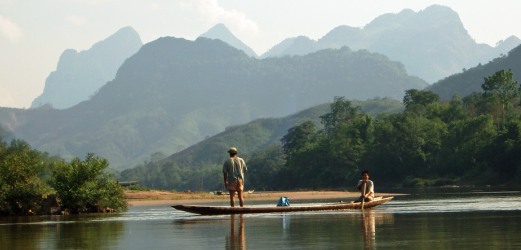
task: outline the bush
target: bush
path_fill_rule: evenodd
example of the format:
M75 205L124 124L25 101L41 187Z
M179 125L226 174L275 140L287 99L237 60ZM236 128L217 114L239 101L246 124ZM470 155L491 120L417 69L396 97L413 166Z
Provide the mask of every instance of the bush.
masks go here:
M32 149L26 142L19 140L13 140L9 146L2 141L0 144L0 215L28 215L38 213L41 207L41 202L46 195L50 193L50 189L38 176L44 167L41 157L41 153Z
M88 154L83 162L80 158L75 158L69 163L63 161L55 163L52 169L51 185L56 191L57 195L61 201L61 209L71 213L94 212L99 212L109 210L114 210L118 211L126 209L127 205L124 199L123 189L112 176L103 171L109 166L107 160L102 158L96 157L92 154Z

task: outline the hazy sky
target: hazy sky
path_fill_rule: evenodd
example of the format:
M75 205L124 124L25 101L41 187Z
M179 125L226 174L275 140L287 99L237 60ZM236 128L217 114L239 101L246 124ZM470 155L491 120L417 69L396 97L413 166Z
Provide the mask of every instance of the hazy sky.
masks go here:
M131 26L139 33L144 43L166 36L180 37L192 40L218 23L223 23L240 39L260 55L286 38L301 35L314 39L320 38L339 25L362 27L381 14L390 13L397 13L404 9L420 11L433 4L448 6L458 13L469 34L478 42L492 45L512 35L521 38L521 0L476 1L468 0L437 1L433 0L251 0L0 0L0 107L9 107L28 108L33 100L42 93L46 78L55 69L60 55L66 49L86 50L96 43L106 38L124 26Z

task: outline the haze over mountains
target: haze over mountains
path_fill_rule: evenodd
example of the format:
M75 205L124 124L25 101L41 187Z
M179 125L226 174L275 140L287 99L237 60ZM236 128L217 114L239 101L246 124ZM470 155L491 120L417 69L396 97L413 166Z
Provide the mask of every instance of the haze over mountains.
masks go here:
M329 106L324 104L316 106L298 113L281 118L258 119L243 125L233 127L170 156L153 159L146 163L121 172L121 177L125 180L139 180L144 186L153 186L157 188L184 190L204 190L209 187L214 187L218 188L222 185L220 180L214 176L219 176L219 163L224 161L227 156L223 153L231 145L240 145L241 154L249 159L255 159L259 154L271 160L263 163L263 168L268 172L280 166L275 164L278 154L280 139L287 134L289 128L306 121L312 121L320 126L320 117L330 111ZM500 70L511 69L517 82L521 82L521 45L508 53L508 55L497 58L490 62L451 76L426 88L438 94L445 100L451 98L453 93L464 96L477 92L482 92L481 85L485 76L489 76ZM400 112L404 109L401 101L390 99L376 99L361 101L353 101L353 106L360 106L363 111L373 115L381 113L387 114Z
M461 70L460 60L470 56L458 50L459 46L469 46L477 54L486 55L487 46L475 44L453 13L444 15L448 8L435 6L418 13L406 10L398 14L383 15L362 29L339 26L317 42L304 37L284 41L288 46L277 46L270 50L273 56L263 55L261 60L255 57L255 53L231 34L224 25L217 25L195 41L169 37L163 37L142 46L130 28L122 29L128 39L117 39L117 43L109 43L110 38L84 52L64 52L56 71L51 74L38 104L50 103L53 108L65 107L64 111L45 107L26 110L12 109L0 109L0 125L19 138L27 141L35 148L67 158L74 156L83 157L88 151L109 159L112 167L126 169L144 161L157 152L166 155L182 150L233 126L246 123L258 118L283 117L317 105L332 101L335 96L361 100L377 97L390 97L400 101L407 89L423 89L428 86L427 82L411 74L412 70L397 61L390 60L391 55L382 55L358 48L366 42L375 48L386 47L398 55L417 60L415 66L424 65L426 72L450 65ZM57 86L77 83L84 95L76 101L77 105L68 108L59 101L77 90ZM111 47L137 48L137 53L129 49L111 56L111 49L97 50L107 44ZM496 48L505 48L520 41L514 37ZM85 90L86 86L94 85L86 78L95 78L99 87ZM328 44L332 48L319 50L316 44ZM414 16L438 13L425 20ZM110 71L114 74L101 79L100 75ZM447 23L457 20L460 24L453 27ZM292 56L281 56L288 51L294 51ZM463 74L464 78L474 71L470 69ZM450 57L453 62L442 61ZM482 80L472 84L480 86ZM429 28L438 25L443 28ZM435 61L442 64L432 65Z
M421 79L407 75L402 64L390 61L384 56L363 51L354 52L347 48L320 51L306 56L260 59L253 58L221 41L202 38L192 41L169 37L165 37L144 45L138 52L124 62L114 79L102 87L91 99L66 110L40 109L12 112L13 120L6 124L19 137L39 149L64 156L81 156L88 152L93 152L110 160L111 165L120 168L128 168L146 159L155 152L169 153L178 151L219 132L231 125L242 124L257 118L285 116L316 105L332 101L334 96L344 96L350 99L365 99L377 96L401 99L406 89L421 89L428 85Z
M462 97L469 95L475 92L483 92L481 85L484 83L484 78L492 75L499 70L512 70L514 79L519 83L521 83L521 45L508 52L507 54L497 58L488 63L474 67L457 74L452 75L435 83L427 88L429 90L439 95L442 100L448 100L455 95Z
M393 60L402 62L409 74L418 76L430 83L434 82L461 71L489 61L509 51L521 43L519 38L512 36L492 47L485 44L477 44L466 31L457 13L447 7L435 5L418 12L404 9L401 13L381 15L363 28L358 28L342 25L335 28L317 41L301 36L286 39L262 55L261 58L301 55L305 55L322 49L348 47L353 50L363 49L384 54ZM55 108L62 109L67 108L87 99L104 84L114 78L117 70L124 60L136 52L142 44L138 34L131 27L126 27L87 50L79 53L74 50L67 50L63 52L55 72L51 73L46 81L44 93L33 101L32 108L48 104ZM231 33L224 24L218 24L199 36L223 41L252 57L258 57L255 52Z
M82 101L86 100L96 91L107 82L113 79L118 69L125 59L136 53L143 44L137 32L130 27L126 27L119 30L111 36L93 45L89 50L78 52L72 49L65 50L60 57L56 70L49 75L46 81L43 93L33 101L31 108L39 107L43 105L48 104L57 109L63 109L71 107Z
M122 180L139 180L140 184L157 188L183 190L205 190L199 182L204 178L204 187L220 187L221 183L220 174L220 164L227 158L226 151L230 145L239 145L240 155L249 159L258 152L263 152L279 144L282 137L287 134L288 130L296 125L304 122L311 121L321 128L320 117L330 111L330 104L323 104L280 118L260 118L242 125L230 127L224 131L167 157L151 160L134 168L121 171ZM359 101L353 101L353 106L360 106L362 110L368 114L373 115L380 113L396 113L403 110L402 102L388 98L376 98L371 100ZM209 166L212 172L201 170ZM249 168L250 174L256 170ZM264 167L270 169L273 165ZM277 160L273 159L272 164Z
M386 55L392 60L399 61L404 64L409 74L418 76L428 82L432 83L445 77L459 72L464 68L474 67L479 63L485 63L502 54L506 53L521 43L519 38L512 36L499 43L494 47L484 44L477 44L465 29L457 13L447 7L434 5L422 11L416 12L407 9L395 14L385 14L378 17L361 29L343 25L335 28L323 37L315 41L303 36L286 39L261 56L262 58L271 57L278 57L288 55L303 55L326 48L339 48L343 46L347 46L354 50L364 49Z
M249 47L233 35L224 24L221 23L216 25L206 32L200 35L199 37L203 37L213 39L218 39L227 43L231 46L236 48L242 51L251 57L257 57L257 54Z

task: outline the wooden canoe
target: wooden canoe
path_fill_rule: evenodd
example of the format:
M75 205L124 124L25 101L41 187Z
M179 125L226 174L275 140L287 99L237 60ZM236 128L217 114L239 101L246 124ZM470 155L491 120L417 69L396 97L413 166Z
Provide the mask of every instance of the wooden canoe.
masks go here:
M341 203L311 206L284 206L262 207L247 207L249 206L241 207L217 206L184 205L174 205L173 208L183 211L203 215L214 215L237 214L260 213L281 213L292 212L315 211L361 209L361 202L352 202L348 203L344 202L339 202ZM365 202L363 206L364 209L371 208L387 202L393 199L395 197L376 197L375 200L369 202Z

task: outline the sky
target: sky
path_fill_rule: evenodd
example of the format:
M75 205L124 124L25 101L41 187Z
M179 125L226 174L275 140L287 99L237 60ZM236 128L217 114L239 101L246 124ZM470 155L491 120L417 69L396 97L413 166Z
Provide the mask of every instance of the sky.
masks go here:
M521 38L521 0L474 1L470 0L319 0L44 0L0 0L0 107L29 108L33 100L43 92L46 78L55 70L60 56L65 49L86 50L128 25L136 30L145 44L161 37L169 36L193 40L218 23L224 23L233 34L260 55L286 38L303 35L315 40L321 38L334 28L341 25L362 28L378 16L388 13L397 13L407 8L417 12L435 4L446 6L458 13L463 25L476 42L492 45L513 35Z

